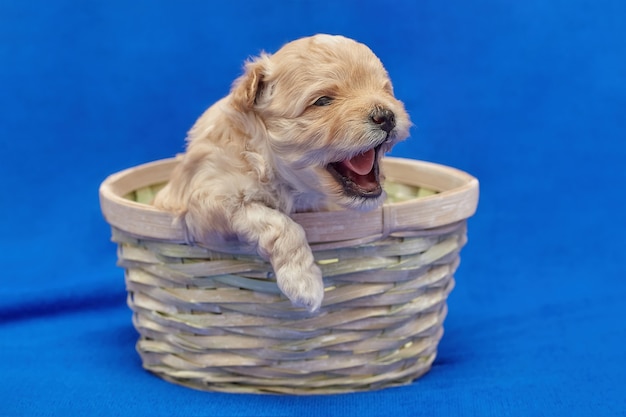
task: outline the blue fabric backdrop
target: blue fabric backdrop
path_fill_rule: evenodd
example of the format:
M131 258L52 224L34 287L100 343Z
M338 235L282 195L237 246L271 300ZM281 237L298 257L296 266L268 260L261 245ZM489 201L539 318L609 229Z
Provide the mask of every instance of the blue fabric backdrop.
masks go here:
M619 0L335 1L153 1L0 0L0 415L259 416L385 415L602 416L626 415L626 199L626 2ZM410 386L369 393L320 397L257 396L204 393L169 384L143 371L134 349L136 337L126 305L122 271L115 266L115 248L100 212L96 189L107 174L182 151L184 134L204 108L225 94L247 56L275 50L289 40L318 32L340 33L367 43L383 60L415 124L411 139L396 148L394 155L439 162L466 170L481 179L479 213L470 221L469 244L464 250L437 360L431 372Z

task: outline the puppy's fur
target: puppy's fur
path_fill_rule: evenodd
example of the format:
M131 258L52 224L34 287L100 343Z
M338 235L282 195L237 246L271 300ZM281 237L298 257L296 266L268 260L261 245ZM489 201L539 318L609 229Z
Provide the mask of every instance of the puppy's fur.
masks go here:
M215 238L238 239L254 246L260 255L271 262L281 291L296 305L315 312L323 301L324 287L320 270L315 262L303 229L287 215L292 212L325 209L332 207L367 210L380 206L385 197L381 187L380 157L397 142L407 138L410 122L402 103L395 98L388 74L379 60L367 46L341 36L317 35L290 42L273 55L264 53L245 64L245 73L234 83L230 94L209 108L198 120L189 132L187 150L168 183L155 199L155 206L176 213L185 224L192 239L201 244Z

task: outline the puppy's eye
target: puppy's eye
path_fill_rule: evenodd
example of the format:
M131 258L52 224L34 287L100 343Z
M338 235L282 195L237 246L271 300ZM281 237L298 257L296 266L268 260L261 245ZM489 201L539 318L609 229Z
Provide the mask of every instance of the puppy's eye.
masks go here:
M331 97L325 96L323 96L319 98L313 103L313 105L318 106L326 106L330 105L333 99Z

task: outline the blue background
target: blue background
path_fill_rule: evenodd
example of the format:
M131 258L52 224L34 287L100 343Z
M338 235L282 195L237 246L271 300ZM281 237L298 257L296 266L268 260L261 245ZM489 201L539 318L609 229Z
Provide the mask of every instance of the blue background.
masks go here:
M380 415L607 416L626 415L626 197L626 4L623 0L329 1L138 1L2 0L0 10L0 415L265 416ZM470 220L469 243L464 250L437 360L431 372L410 386L363 394L320 397L256 396L203 393L169 384L143 371L134 349L136 337L126 305L122 271L115 266L115 249L98 205L98 183L115 171L182 151L185 132L205 108L225 94L247 56L278 49L284 42L318 32L340 33L368 44L382 59L416 126L409 141L398 146L393 155L434 161L466 170L481 179L481 198L478 213Z

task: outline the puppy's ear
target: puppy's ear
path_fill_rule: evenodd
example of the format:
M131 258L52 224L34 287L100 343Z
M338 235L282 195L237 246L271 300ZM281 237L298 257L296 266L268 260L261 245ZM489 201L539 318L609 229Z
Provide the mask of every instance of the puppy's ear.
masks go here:
M264 86L264 80L267 75L269 58L268 54L262 54L261 56L245 64L245 73L235 81L231 90L231 95L233 106L239 111L246 111L252 109L263 92Z

